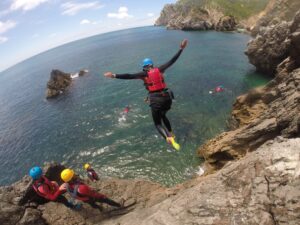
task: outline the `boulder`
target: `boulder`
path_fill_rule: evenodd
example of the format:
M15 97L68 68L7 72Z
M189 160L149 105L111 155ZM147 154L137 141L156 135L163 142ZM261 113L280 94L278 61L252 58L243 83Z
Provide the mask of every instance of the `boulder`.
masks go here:
M235 16L225 16L221 18L220 18L218 22L215 27L216 30L219 31L232 31L236 30L237 23L235 18L233 17Z
M249 42L247 49L245 53L248 56L250 63L256 66L257 70L266 74L273 75L275 74L277 66L286 58L287 58L289 54L289 50L291 46L291 42L289 38L290 32L290 23L283 22L279 24L264 31L263 35L258 35L255 39Z
M64 92L71 83L72 79L71 78L71 74L62 72L63 71L57 70L52 70L50 77L50 79L47 84L47 89L46 96L47 98L51 98L55 97Z

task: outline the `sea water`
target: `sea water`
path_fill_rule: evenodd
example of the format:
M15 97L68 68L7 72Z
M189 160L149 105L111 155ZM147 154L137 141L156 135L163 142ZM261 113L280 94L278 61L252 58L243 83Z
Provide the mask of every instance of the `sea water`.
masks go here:
M207 140L226 130L226 121L229 117L233 102L237 96L256 86L264 84L268 81L255 72L255 68L249 64L243 52L250 37L244 34L215 32L190 32L167 30L162 27L149 27L131 29L102 34L64 45L35 56L1 73L0 80L0 185L7 185L24 176L31 167L53 161L63 163L83 175L83 163L90 163L101 177L140 178L155 181L167 186L176 184L197 175L201 161L196 152L197 148ZM141 80L120 80L103 78L103 72L110 71L117 73L133 73L141 71L142 60L147 57L152 59L156 65L164 64L178 51L180 42L185 38L189 40L189 44L175 64L165 72L165 80L175 94L175 99L168 115L173 127L176 138L182 148L178 152L172 149L158 133L153 124L149 107L144 101L147 93ZM57 69L74 74L84 68L90 72L83 77L75 78L67 92L55 99L45 100L46 85L52 69ZM221 84L226 89L223 93L210 94L209 91ZM127 114L122 113L126 106L130 106L130 110Z

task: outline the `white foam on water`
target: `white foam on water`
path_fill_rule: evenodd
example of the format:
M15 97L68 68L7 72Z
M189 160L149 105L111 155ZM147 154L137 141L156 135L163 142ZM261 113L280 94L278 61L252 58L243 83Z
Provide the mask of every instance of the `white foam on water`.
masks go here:
M125 114L122 115L122 116L118 118L118 121L119 123L126 122L127 119Z
M91 151L86 150L88 151L83 151L79 152L79 156L82 156L80 157L84 156L88 156L92 154Z
M74 73L76 74L71 74L71 79L74 79L79 77L79 73Z
M198 169L196 172L197 175L202 176L203 175L205 171L204 170L200 165Z
M92 157L94 157L102 154L110 150L110 147L109 146L105 146L105 147L99 149L92 153Z
M104 134L107 136L110 136L115 132L111 131Z

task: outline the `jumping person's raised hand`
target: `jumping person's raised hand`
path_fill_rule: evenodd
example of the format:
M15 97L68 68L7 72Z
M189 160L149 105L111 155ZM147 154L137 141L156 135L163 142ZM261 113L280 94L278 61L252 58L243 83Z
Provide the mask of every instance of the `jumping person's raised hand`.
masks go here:
M180 47L182 49L183 49L187 46L188 42L188 41L189 40L185 39L181 42Z
M107 78L115 78L115 74L114 74L111 72L108 72L104 73L104 76Z

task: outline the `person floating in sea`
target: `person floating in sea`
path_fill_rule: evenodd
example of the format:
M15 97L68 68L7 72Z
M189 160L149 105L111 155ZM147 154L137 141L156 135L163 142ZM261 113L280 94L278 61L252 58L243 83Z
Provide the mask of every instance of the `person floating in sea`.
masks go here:
M210 94L220 93L225 91L226 89L221 85L218 86L214 88L214 89L209 91Z
M143 71L138 73L132 74L115 74L111 72L104 73L104 76L108 78L127 79L142 79L146 88L149 93L149 100L152 113L153 120L156 127L158 131L167 142L173 146L176 150L180 150L180 145L175 141L175 137L172 131L172 128L169 120L166 115L172 104L172 100L174 97L172 91L168 89L164 79L164 75L163 74L170 66L174 64L181 54L183 50L187 45L188 41L187 40L183 40L180 45L180 49L171 60L164 64L157 67L154 67L153 61L151 59L147 58L143 60Z
M123 111L124 114L125 112L125 114L129 113L130 109L130 107L128 106L126 106Z
M37 166L34 167L29 170L29 174L32 178L33 180L33 184L32 186L34 190L38 195L39 196L49 201L53 201L58 202L63 204L67 207L73 209L79 209L80 205L73 204L66 199L62 194L66 192L64 187L63 186L59 186L55 181L51 181L46 177L43 174L42 168Z
M97 174L94 169L90 166L91 165L87 163L84 165L84 169L86 170L88 178L92 181L95 182L99 180L99 178Z
M71 196L73 198L89 204L90 205L94 208L101 210L102 210L102 207L96 204L98 202L107 204L114 207L122 208L123 204L118 203L110 199L106 196L93 190L87 185L82 182L75 174L75 172L71 169L64 169L61 173L61 179L65 182L63 186L65 191L67 191Z

